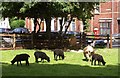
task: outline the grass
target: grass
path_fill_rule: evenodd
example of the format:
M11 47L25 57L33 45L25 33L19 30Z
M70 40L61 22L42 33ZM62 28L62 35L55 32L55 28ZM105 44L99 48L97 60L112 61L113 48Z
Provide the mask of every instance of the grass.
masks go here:
M82 59L84 59L83 54L84 53L67 52L65 52L65 54L66 58L63 60L55 61L53 57L53 52L49 50L41 50L43 51L49 56L51 60L50 63L49 63L45 61L44 63L38 62L40 63L35 63L34 54L35 50L24 50L26 49L18 50L5 50L0 52L1 54L2 52L2 58L1 60L2 64L0 62L0 66L2 65L2 76L118 76L118 48L108 49L104 48L106 49L98 49L97 48L96 53L102 54L104 58L106 62L107 62L105 66L91 66L90 62L83 61ZM29 62L30 62L30 66L26 66L24 60L22 63L24 64L21 66L17 66L16 63L13 65L11 65L10 61L14 58L16 54L20 54L22 53L26 53L30 55Z

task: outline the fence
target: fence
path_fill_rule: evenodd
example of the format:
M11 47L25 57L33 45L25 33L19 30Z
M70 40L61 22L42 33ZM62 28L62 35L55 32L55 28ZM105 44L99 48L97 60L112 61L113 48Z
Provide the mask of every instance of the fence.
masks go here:
M0 39L1 37L0 42L0 49L11 49L22 48L23 47L22 42L23 44L23 39L26 39L27 42L27 37L31 35L29 34L0 34ZM21 43L20 41L21 39ZM30 40L30 42L31 42L31 41Z
M0 38L1 42L0 40L1 45L0 43L0 49L19 49L17 48L31 49L36 48L41 49L45 48L44 49L48 48L49 49L58 48L62 48L68 45L65 45L69 43L68 42L67 40L55 39L48 39L50 40L46 39L41 39L37 36L40 34L36 34L30 33L32 34L0 34L1 40ZM7 45L8 43L9 45L10 46ZM4 43L5 42L7 43Z
M112 44L108 42L112 42L110 41L110 37L109 34L105 35L87 35L84 33L80 33L80 36L79 43L80 41L79 45L80 43L80 48L84 48L87 44L94 43L95 40L105 40L107 45L106 47L109 48L111 48ZM89 43L89 41L90 41L90 42Z
M41 39L37 36L40 34L35 34L31 33L29 34L0 34L1 40L0 38L1 42L0 40L1 46L0 44L0 49L16 49L20 48L29 49L37 48L40 49L47 48L51 49L58 48L70 48L72 47L74 49L82 49L88 44L88 40L93 40L91 41L102 39L107 41L107 45L108 49L110 47L109 44L110 36L108 35L87 35L83 33L80 33L80 38L75 40L76 39L70 39L73 41L71 41L67 39L58 39L60 38L56 39L48 39L50 40L46 39Z

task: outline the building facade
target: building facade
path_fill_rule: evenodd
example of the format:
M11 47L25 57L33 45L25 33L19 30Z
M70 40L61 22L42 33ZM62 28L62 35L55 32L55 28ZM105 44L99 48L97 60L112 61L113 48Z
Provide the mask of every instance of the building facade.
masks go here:
M73 20L72 20L70 25L68 29L68 31L82 32L83 32L83 28L82 21L78 20L77 18L73 18ZM56 32L60 31L60 25L61 17L57 17L59 18L51 18L51 31L55 31ZM35 18L27 18L26 16L25 21L25 27L29 29L31 33L34 29L34 21L33 23L34 19ZM41 32L47 31L46 30L46 24L44 19L41 24L40 31ZM66 19L61 20L63 21L63 25L66 25L68 23L64 24L64 21ZM39 27L37 24L36 31L38 31ZM63 30L61 31L65 31L65 26L63 26ZM42 20L38 18L39 24L41 21Z
M120 0L111 0L113 1L103 2L102 2L98 5L96 5L94 13L94 17L91 18L90 23L90 33L88 34L93 34L93 33L97 35L111 34L120 33ZM70 25L68 29L68 31L72 31L83 32L83 26L82 21L78 20L79 19L74 18ZM58 18L52 18L51 23L51 31L59 31L60 29L60 22L61 18L60 17ZM35 19L31 18L27 18L25 19L26 21L26 26L25 24L26 28L27 28L32 32L34 29L34 25L33 20ZM46 20L42 21L41 27L41 31L46 31L46 25L45 21ZM63 31L65 31L65 25L63 28ZM37 26L37 31L39 27L40 26ZM40 23L40 19L38 19L39 21Z
M100 35L98 34L102 35L107 34L111 34L120 33L120 1L118 0L113 0L115 1L111 1L100 3L101 4L97 7L96 8L94 13L95 13L93 18L92 16L91 23L91 29L93 33L94 31L94 34Z
M0 19L0 28L6 28L10 29L11 28L9 24L9 18L4 18Z

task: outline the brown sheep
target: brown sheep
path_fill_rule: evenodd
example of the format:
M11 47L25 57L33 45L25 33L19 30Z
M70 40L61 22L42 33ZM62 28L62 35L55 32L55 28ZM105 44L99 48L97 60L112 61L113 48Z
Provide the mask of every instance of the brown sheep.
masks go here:
M57 62L57 58L59 55L59 60L61 56L62 60L65 58L64 53L65 52L61 49L55 49L54 52L54 58Z
M93 65L93 61L94 61L94 65L96 65L96 61L98 61L98 64L99 66L101 61L104 66L106 63L104 60L102 55L97 54L93 54L92 57L91 65Z
M46 55L46 53L40 51L36 51L34 54L36 62L38 63L38 58L41 58L41 62L45 60L44 59L48 61L49 62L50 62L50 58Z

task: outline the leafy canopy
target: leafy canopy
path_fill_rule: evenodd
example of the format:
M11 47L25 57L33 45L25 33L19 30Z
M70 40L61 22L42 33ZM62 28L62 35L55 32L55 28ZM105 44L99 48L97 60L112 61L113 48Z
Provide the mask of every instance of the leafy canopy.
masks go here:
M89 18L93 15L92 12L94 9L94 5L97 3L93 2L3 2L2 5L2 13L3 17L16 17L14 16L21 17L33 17L33 18L37 17L41 18L50 17L64 17L68 15L69 14L71 14L71 16L76 17L80 19L80 18L84 18L87 19L85 18L91 19Z

